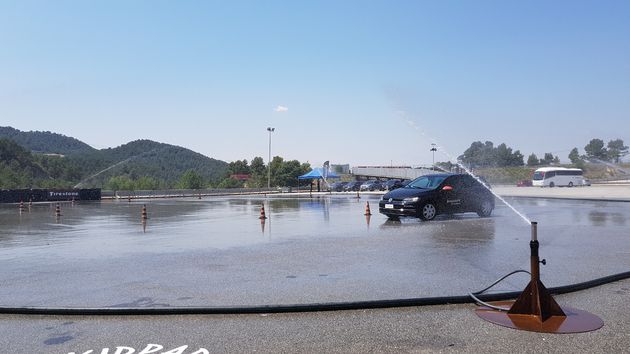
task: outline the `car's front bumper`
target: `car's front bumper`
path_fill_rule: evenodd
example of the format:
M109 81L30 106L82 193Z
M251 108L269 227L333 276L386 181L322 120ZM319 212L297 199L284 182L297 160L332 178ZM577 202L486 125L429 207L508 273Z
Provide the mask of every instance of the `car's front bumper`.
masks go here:
M394 201L390 202L386 201L379 201L379 212L385 215L390 216L418 216L418 208L417 203L413 202L408 202Z

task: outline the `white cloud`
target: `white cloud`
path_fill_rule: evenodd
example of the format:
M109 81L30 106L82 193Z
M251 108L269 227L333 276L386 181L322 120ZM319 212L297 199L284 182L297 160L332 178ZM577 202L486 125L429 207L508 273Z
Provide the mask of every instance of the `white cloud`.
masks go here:
M279 105L273 110L276 112L286 112L288 111L288 107L280 105Z

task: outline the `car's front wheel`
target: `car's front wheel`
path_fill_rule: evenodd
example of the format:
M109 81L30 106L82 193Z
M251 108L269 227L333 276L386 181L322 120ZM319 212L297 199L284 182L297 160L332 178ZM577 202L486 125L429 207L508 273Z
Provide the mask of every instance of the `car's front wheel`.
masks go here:
M493 208L492 203L488 200L484 200L479 207L478 211L477 209L477 214L481 217L488 217L492 214Z
M435 205L431 202L426 202L421 205L419 212L419 215L420 219L427 221L433 220L437 214L437 209Z

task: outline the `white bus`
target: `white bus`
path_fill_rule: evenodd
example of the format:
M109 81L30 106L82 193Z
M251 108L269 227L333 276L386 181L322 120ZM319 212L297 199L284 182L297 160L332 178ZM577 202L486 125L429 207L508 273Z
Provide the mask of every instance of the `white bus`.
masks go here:
M545 187L566 186L570 187L587 185L583 175L583 170L575 168L551 167L544 167L536 170L533 175L532 185L535 186Z

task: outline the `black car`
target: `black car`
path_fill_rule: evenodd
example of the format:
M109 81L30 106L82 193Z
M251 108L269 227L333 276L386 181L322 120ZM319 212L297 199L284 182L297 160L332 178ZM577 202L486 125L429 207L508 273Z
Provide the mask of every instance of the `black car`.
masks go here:
M360 186L360 191L377 191L382 189L382 185L380 181L374 180L370 180L365 182Z
M336 182L330 185L330 190L332 191L339 192L343 191L346 184L346 182Z
M397 179L391 179L386 181L382 183L382 185L384 189L389 191L402 187L403 185L401 181Z
M475 212L482 217L490 216L495 206L494 194L469 174L433 174L419 177L411 182L407 186L385 193L379 203L379 212L394 220L402 216L410 216L417 217L423 220L432 220L439 214L449 214L454 213Z
M348 182L344 187L344 191L359 191L360 187L361 186L363 182L361 181L351 181L353 182Z

